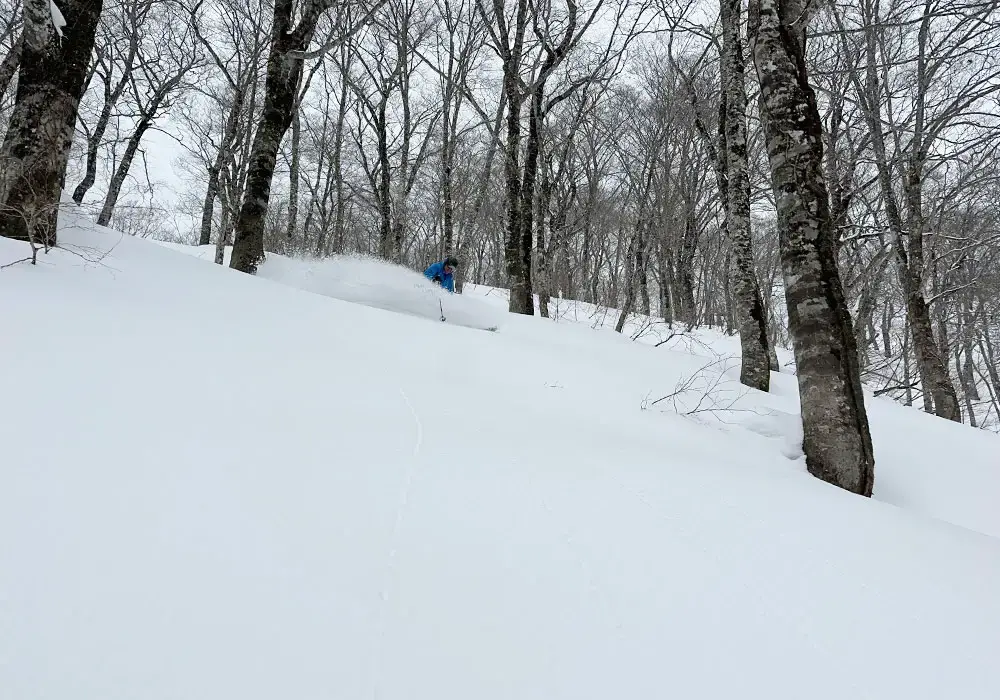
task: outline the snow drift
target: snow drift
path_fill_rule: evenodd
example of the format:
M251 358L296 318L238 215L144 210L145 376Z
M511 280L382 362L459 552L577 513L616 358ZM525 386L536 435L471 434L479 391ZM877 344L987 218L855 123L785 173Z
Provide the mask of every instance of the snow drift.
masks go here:
M385 310L439 321L443 318L450 324L486 330L497 329L503 317L494 307L464 296L450 293L429 281L423 275L408 268L371 257L342 255L328 258L292 258L268 252L267 258L256 273L258 277L321 295ZM160 243L170 248L209 261L214 260L215 247ZM228 265L231 248L227 248L224 263Z
M786 455L790 420L734 411L719 421L646 398L665 396L712 361L696 344L654 347L584 323L509 317L502 333L476 333L269 283L90 226L61 233L66 249L0 271L0 694L6 700L166 700L379 698L386 700L583 700L672 697L709 700L994 699L1000 696L1000 544L996 530L997 437L871 399L878 490L899 505L853 496L808 477L796 455ZM795 414L794 376L774 374L774 394L744 396L742 407ZM0 239L0 266L24 256L22 245Z

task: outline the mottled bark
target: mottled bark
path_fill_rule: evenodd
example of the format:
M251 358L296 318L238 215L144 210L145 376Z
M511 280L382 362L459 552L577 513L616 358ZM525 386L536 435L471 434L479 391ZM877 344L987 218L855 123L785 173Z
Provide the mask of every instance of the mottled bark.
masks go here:
M803 445L808 470L817 477L854 493L871 496L874 478L874 457L860 378L855 339L835 257L835 237L823 169L822 127L814 93L808 82L805 58L806 5L800 0L750 0L750 36L754 62L761 87L760 110L765 134L779 223L781 255L790 328L796 358L803 427Z
M726 162L727 188L725 199L727 233L733 249L736 275L733 281L734 303L742 353L740 381L745 385L763 391L769 391L770 373L766 316L755 269L750 222L750 187L748 173L745 67L740 21L742 0L721 0L721 14L723 33L721 72L725 96L724 129L724 151Z
M326 0L310 0L300 8L298 25L292 25L294 3L290 0L276 0L271 31L271 44L268 58L264 105L252 147L245 190L236 223L233 250L230 267L253 275L264 258L263 237L277 155L283 138L291 123L296 103L296 91L303 68L303 59L292 52L302 52L308 47L320 17L327 7Z
M20 63L23 41L23 33L15 41L11 49L0 63L0 99L5 95L12 81L18 70Z
M33 241L40 245L55 245L60 196L97 25L102 8L102 0L66 0L59 5L68 22L60 39L53 26L48 0L24 0L23 39L19 78L14 108L0 154L0 236Z

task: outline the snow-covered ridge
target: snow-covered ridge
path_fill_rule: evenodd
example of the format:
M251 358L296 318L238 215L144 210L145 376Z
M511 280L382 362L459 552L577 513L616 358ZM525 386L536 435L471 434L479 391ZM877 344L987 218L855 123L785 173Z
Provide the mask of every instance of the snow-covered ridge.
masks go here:
M775 373L773 393L743 392L736 384L731 340L700 331L658 346L617 334L582 313L553 322L508 316L497 333L482 333L270 283L83 223L60 234L67 247L0 271L0 696L13 699L354 698L459 700L656 698L777 700L932 699L995 700L1000 694L1000 541L998 437L872 398L869 403L876 453L876 499L859 498L811 478L792 449L798 407L793 376ZM22 244L0 239L0 266L25 257ZM502 293L473 288L469 300L502 308Z

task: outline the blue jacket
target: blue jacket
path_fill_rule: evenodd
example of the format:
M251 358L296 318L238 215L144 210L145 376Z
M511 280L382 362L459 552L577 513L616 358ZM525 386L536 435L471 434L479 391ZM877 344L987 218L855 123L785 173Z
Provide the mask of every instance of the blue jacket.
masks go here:
M443 260L429 266L424 272L425 277L435 282L439 282L442 287L450 292L454 293L454 281L452 273L446 272L444 269L445 266Z

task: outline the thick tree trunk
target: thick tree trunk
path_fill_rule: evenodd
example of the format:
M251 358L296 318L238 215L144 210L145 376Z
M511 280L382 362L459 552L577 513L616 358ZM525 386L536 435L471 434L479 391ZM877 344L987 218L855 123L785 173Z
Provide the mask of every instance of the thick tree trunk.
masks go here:
M24 0L24 25L19 77L15 105L0 153L0 236L33 241L39 245L51 246L57 243L56 229L61 192L91 52L102 7L102 0L65 0L59 5L67 21L60 39L52 23L49 0Z
M768 391L770 379L769 354L766 317L755 268L750 223L750 192L747 147L745 64L740 26L742 0L721 0L721 14L723 30L723 44L721 70L725 101L724 156L726 160L727 190L724 205L727 211L726 223L735 258L734 300L742 353L740 380L742 384L763 391Z
M292 56L292 52L305 50L311 40L320 16L327 6L326 0L310 0L300 8L298 25L292 28L293 0L276 0L274 10L266 78L264 107L255 136L250 156L246 185L236 224L231 267L253 275L264 258L264 228L277 156L283 138L291 123L296 104L296 92L303 65L302 58Z
M809 86L805 66L805 43L806 7L802 0L750 0L750 33L754 62L761 86L761 116L765 132L780 229L780 243L790 329L795 353L803 423L803 445L808 470L817 477L855 493L870 497L874 480L874 457L860 378L854 334L836 262L833 223L830 216L828 193L823 175L822 127L813 90Z

